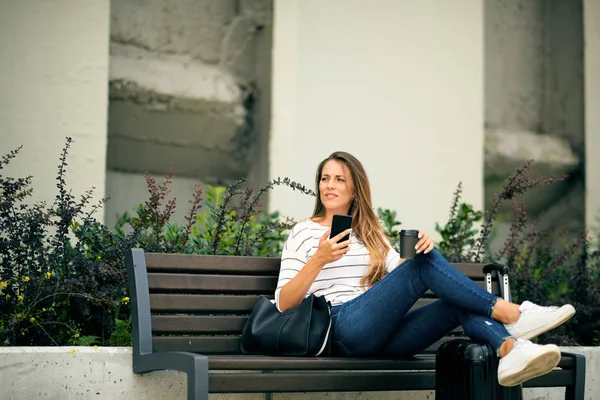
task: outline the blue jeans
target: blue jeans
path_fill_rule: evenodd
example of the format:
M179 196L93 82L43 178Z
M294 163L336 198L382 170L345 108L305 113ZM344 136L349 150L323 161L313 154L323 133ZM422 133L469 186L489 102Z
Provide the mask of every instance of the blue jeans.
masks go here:
M332 350L335 355L360 357L375 356L409 357L422 351L446 335L461 324L466 334L473 339L488 343L498 350L503 342L510 336L503 325L491 318L492 309L498 298L484 290L450 264L436 249L427 254L419 254L413 259L407 260L358 297L343 304L332 308ZM428 289L432 290L440 299L417 309L409 310Z

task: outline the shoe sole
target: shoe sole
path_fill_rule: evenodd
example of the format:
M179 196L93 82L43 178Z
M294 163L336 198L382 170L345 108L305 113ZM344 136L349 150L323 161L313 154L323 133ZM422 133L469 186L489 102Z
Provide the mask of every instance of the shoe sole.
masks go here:
M530 340L536 337L557 327L569 320L576 312L573 306L568 305L560 307L559 311L565 309L559 317L553 321L534 330L524 333L514 339L518 338L526 340Z
M552 371L558 364L561 358L560 351L556 345L552 350L548 351L528 360L527 363L517 368L505 371L497 376L500 385L508 387L511 387L519 385L526 381L546 374Z

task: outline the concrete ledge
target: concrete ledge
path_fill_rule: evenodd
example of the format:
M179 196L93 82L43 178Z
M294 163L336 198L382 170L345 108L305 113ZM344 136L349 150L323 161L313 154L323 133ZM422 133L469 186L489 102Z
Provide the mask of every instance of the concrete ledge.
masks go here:
M143 375L133 375L131 363L131 348L123 347L0 347L0 382L2 389L1 398L7 400L38 399L134 399L138 400L155 399L186 400L186 376L182 373L167 371L154 372ZM583 354L587 357L586 392L586 400L596 399L600 393L600 347L563 347L561 350ZM272 398L277 400L306 399L348 400L353 399L398 399L398 392L359 392L357 393L313 393L273 394ZM524 399L537 400L556 400L564 398L564 389L526 389ZM214 400L244 399L253 400L265 399L264 394L224 394L209 396ZM402 398L416 400L434 399L434 394L430 390L420 392L402 392Z

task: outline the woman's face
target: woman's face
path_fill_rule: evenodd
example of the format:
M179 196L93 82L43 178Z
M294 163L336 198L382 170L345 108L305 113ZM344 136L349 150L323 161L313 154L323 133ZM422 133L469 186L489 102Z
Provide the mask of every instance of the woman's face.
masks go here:
M319 185L320 199L324 206L330 216L334 214L348 214L353 197L354 185L349 169L343 164L336 160L330 160L324 166L322 170Z

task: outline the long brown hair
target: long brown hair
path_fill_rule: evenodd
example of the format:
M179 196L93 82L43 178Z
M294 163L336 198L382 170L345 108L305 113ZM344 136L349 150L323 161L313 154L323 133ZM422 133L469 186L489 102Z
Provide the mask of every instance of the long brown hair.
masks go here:
M383 278L386 272L386 258L389 250L389 246L372 206L370 184L366 173L360 161L350 154L345 152L338 151L333 153L319 164L316 175L316 201L312 218L325 217L325 207L321 201L319 184L324 166L328 162L332 160L338 161L348 168L353 184L353 199L348 213L352 216L352 225L353 233L364 242L370 254L371 264L367 273L362 277L360 282L363 287L370 287Z

